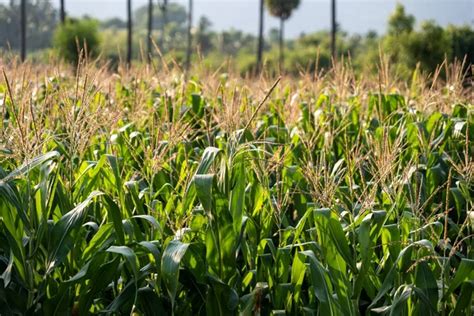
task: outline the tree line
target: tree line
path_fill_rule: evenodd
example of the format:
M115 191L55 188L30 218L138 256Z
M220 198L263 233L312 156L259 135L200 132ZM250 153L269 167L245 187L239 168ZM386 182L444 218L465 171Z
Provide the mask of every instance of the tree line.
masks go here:
M356 69L370 68L378 63L380 50L389 57L393 67L401 71L408 79L410 70L419 66L422 71L433 72L445 57L449 61L466 59L466 70L474 59L474 30L468 25L442 27L430 21L415 24L415 18L408 14L401 5L397 7L388 21L387 33L380 35L372 31L365 35L349 34L338 28L336 21L336 2L329 8L332 19L330 31L320 31L301 35L297 38L285 39L284 32L286 23L302 0L259 0L258 11L258 31L256 36L233 29L217 32L212 29L212 23L205 17L194 20L192 7L196 4L190 0L185 7L169 0L151 0L144 6L132 11L132 0L123 1L126 19L113 18L100 21L85 17L78 19L66 15L65 0L59 1L58 9L48 1L23 1L15 0L8 5L0 5L0 47L17 49L26 55L25 42L33 60L46 60L52 43L55 54L61 54L67 61L76 62L78 53L77 44L87 43L86 50L93 56L100 54L114 66L124 61L129 63L139 56L150 61L154 60L152 53L158 52L166 63L177 63L188 69L192 60L199 60L199 65L215 69L228 64L241 74L260 73L263 69L275 74L281 71L297 74L301 72L331 68L334 57L350 55L350 60ZM280 27L271 30L264 37L265 11L280 19ZM21 17L26 15L27 25L20 32ZM291 48L285 53L284 47Z
M270 14L280 20L279 37L279 48L280 54L279 63L281 68L284 62L284 31L285 21L289 19L292 13L300 4L300 0L260 0L259 10L258 35L259 33L256 57L256 69L258 73L261 69L263 60L264 24L264 12L266 8ZM153 49L153 40L152 36L153 26L153 13L156 6L162 11L162 15L165 20L168 4L168 0L157 0L156 5L153 0L148 0L147 56L150 61ZM30 0L20 0L20 55L23 62L26 58L27 38L27 13ZM132 0L126 0L127 32L127 63L131 63L133 52L133 29L132 6ZM188 7L187 45L185 66L187 70L191 64L192 46L192 39L193 9L194 5L193 0L188 0ZM331 40L332 56L336 57L336 11L335 0L331 0ZM66 17L65 0L59 0L59 17L61 24L66 24ZM15 6L15 1L11 0L10 3L11 8ZM166 20L162 22L166 26Z

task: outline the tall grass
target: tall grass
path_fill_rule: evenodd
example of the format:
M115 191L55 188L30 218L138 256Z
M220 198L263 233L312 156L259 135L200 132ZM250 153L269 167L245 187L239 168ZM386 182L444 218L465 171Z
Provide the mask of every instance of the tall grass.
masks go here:
M415 73L411 86L392 78L388 63L382 61L377 77L360 77L353 73L349 64L343 62L327 73L303 74L298 78L284 77L271 88L274 80L265 76L257 80L243 80L233 76L198 72L187 82L179 71L137 67L111 74L104 68L82 63L75 73L61 65L56 68L13 63L3 64L4 73L0 88L0 111L2 115L0 154L0 315L33 314L51 315L101 313L156 315L233 314L253 315L286 314L349 315L369 314L414 315L467 315L473 312L474 264L473 242L474 124L472 87L464 87L456 65L445 65L445 78Z

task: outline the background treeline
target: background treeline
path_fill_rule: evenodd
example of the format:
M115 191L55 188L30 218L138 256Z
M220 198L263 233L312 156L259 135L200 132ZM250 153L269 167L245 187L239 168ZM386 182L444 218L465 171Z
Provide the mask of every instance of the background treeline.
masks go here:
M474 31L470 25L442 27L432 21L417 22L414 17L405 11L403 6L399 4L388 20L387 33L382 35L372 32L362 35L353 35L338 28L336 43L338 54L350 59L355 69L362 71L372 71L379 60L380 50L388 57L401 76L410 76L409 69L413 69L419 64L421 70L432 73L445 58L449 61L466 59L466 69L474 60ZM71 19L75 24L63 27L62 33L57 31L60 18L59 12L49 1L27 1L27 44L30 58L39 60L48 58L59 51L65 52L64 46L78 44L69 37L79 34L89 39L88 46L90 51L111 61L112 66L127 57L127 21L117 18L99 21L86 16L80 19ZM220 32L214 30L210 20L204 16L195 21L192 31L193 39L193 58L201 60L200 65L214 69L224 66L245 74L254 70L257 62L256 55L259 37L236 29L232 29ZM153 14L152 38L166 60L170 63L176 62L183 63L186 55L188 17L187 8L175 3L168 3L166 11L156 8ZM302 34L297 38L283 40L286 50L282 68L289 73L296 73L315 70L316 63L319 68L328 68L331 63L331 37L329 31L319 31L314 33ZM20 1L11 1L10 4L0 5L0 50L20 50ZM133 11L133 58L139 60L146 56L148 17L148 7L144 6ZM265 69L276 72L282 59L279 52L280 46L280 33L278 29L272 29L265 37L263 45ZM75 32L74 25L82 29Z

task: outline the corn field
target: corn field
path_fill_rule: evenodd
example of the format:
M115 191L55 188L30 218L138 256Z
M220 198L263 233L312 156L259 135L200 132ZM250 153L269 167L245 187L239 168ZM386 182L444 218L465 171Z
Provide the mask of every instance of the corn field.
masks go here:
M246 80L229 75L210 74L200 70L188 80L176 69L157 72L150 66L139 66L113 74L98 66L82 64L75 72L63 65L55 68L12 63L4 65L0 88L0 302L0 315L85 315L89 314L180 315L465 315L473 314L474 264L474 160L474 108L472 87L463 86L458 66L445 66L445 79L415 73L411 85L391 78L384 66L376 78L357 78L346 64L325 73L278 80L267 78Z

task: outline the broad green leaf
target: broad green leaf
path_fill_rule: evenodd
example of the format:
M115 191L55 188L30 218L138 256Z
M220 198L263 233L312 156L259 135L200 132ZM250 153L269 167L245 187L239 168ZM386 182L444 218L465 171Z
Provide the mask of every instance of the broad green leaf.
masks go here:
M200 175L202 174L198 174L194 176L194 183L196 188L196 192L199 199L204 208L208 214L212 219L212 190L214 175L212 174Z
M182 259L185 254L189 244L183 243L177 240L171 240L168 244L163 254L161 262L161 266L162 280L163 280L167 290L173 306L174 306L175 300L176 295L178 287L179 269L180 263Z
M52 151L40 156L36 157L29 161L28 160L22 165L21 166L10 173L5 177L2 179L0 179L0 184L4 182L8 182L20 176L22 176L26 173L48 161L54 158L58 158L60 154L56 151Z
M314 292L321 305L320 306L320 311L325 315L336 315L336 311L334 307L332 296L332 290L329 283L327 281L328 279L327 272L312 251L302 251L297 255L301 255L305 256L307 261L309 261L309 271Z
M474 280L474 260L470 259L463 258L460 263L455 274L453 279L452 279L448 288L448 289L444 295L443 300L446 300L450 294L464 282L464 281L469 280Z
M425 240L420 240L409 245L402 250L399 255L389 272L388 272L378 293L369 306L369 309L372 309L376 304L392 287L396 276L396 272L399 264L402 260L406 260L406 255L411 255L411 250L416 247L424 248L431 252L433 251L432 245L429 241Z
M107 252L119 254L123 256L126 260L130 266L132 271L136 279L138 276L138 269L137 258L135 252L130 248L126 246L111 246L106 250Z
M83 224L87 209L91 202L97 197L104 194L98 191L93 191L88 197L88 198L79 204L72 210L63 216L54 226L52 232L52 239L47 269L49 272L63 261L65 257L72 247L75 242L71 234L73 230L79 227Z

